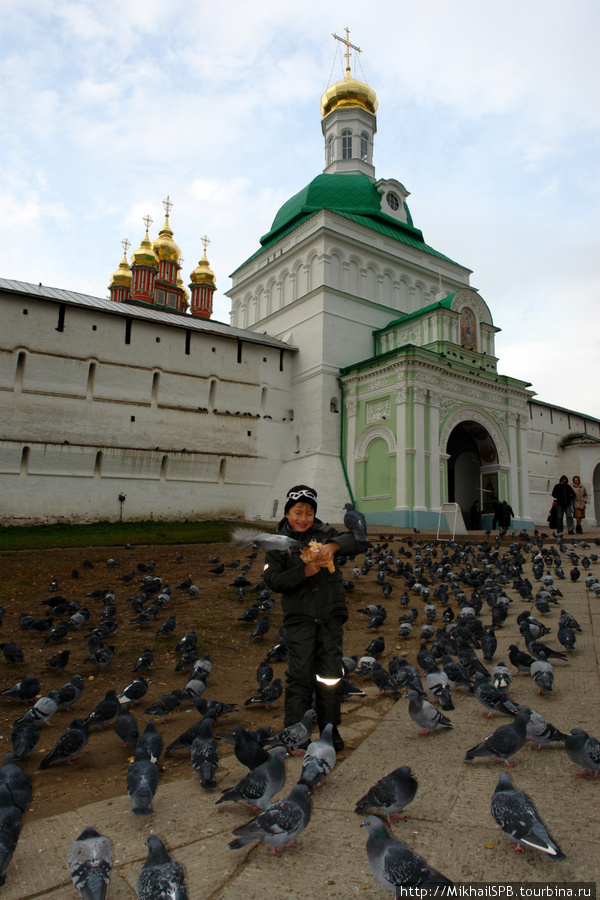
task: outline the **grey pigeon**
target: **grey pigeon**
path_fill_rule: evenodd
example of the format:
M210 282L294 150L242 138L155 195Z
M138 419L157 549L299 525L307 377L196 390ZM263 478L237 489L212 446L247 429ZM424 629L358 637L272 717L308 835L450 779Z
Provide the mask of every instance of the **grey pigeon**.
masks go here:
M346 510L343 521L347 530L351 532L359 543L366 545L368 544L367 527L366 520L364 514L359 511L350 503L346 503L343 508Z
M392 676L382 667L380 663L376 662L372 665L371 674L371 678L378 689L378 697L388 693L395 697L399 697L400 693Z
M138 736L136 747L136 751L142 751L147 759L153 763L157 762L162 752L164 742L161 734L156 729L153 721L149 720L146 725L145 731Z
M409 706L409 717L422 729L420 733L423 736L433 731L440 725L448 727L453 727L451 721L438 710L428 701L423 699L415 690L408 690Z
M6 872L19 838L22 821L22 812L15 804L12 798L9 787L5 784L0 784L0 886L4 885L6 878Z
M565 855L551 837L540 817L530 797L524 792L514 788L509 777L504 771L499 774L499 780L491 801L491 814L496 824L516 843L514 849L522 848L523 844L542 851L557 861L566 859Z
M268 750L279 744L285 746L289 753L292 754L297 751L300 746L310 740L313 722L316 715L314 709L309 709L304 715L301 721L285 727L270 738L265 746Z
M180 749L184 749L189 752L195 739L199 736L203 720L200 720L193 725L167 746L165 752L165 756L169 756L173 751Z
M498 689L506 692L511 685L513 677L512 672L509 667L506 666L502 659L491 671L491 683Z
M157 835L151 834L146 841L148 848L148 854L137 881L136 889L139 900L188 900L184 871L181 864L171 859L161 840Z
M82 675L74 674L71 680L58 689L58 704L69 711L77 700L81 697L84 687Z
M109 689L106 693L104 699L100 701L86 718L85 721L87 726L97 725L101 728L106 725L111 723L120 711L121 705L114 689Z
M15 724L25 722L31 722L38 726L46 723L51 727L49 720L56 712L58 708L58 692L55 690L50 690L47 695L39 699L23 716L16 720Z
M135 748L139 737L139 729L135 718L126 705L121 708L116 718L113 723L113 727L116 733L123 743L122 746L125 747L130 746Z
M264 706L268 709L274 706L275 702L281 697L283 690L281 678L277 678L265 686L252 697L245 701L246 706L259 704Z
M412 802L416 794L418 785L417 779L413 775L409 766L401 766L382 778L374 785L368 791L356 804L355 812L360 813L373 809L386 815L390 824L393 818L402 818L399 814Z
M135 760L129 767L126 777L126 785L128 796L132 804L133 814L140 816L144 816L152 814L152 801L158 785L158 779L159 773L158 766L147 758L142 750L138 749L135 755Z
M271 798L282 789L285 781L285 766L284 761L287 750L283 747L275 747L270 753L267 761L250 772L234 787L223 792L221 798L215 802L217 804L227 801L240 801L250 806L256 811L267 808L270 804Z
M269 754L262 744L246 731L243 726L239 725L234 728L233 735L228 735L221 733L217 733L217 737L230 743L233 743L235 756L241 763L251 771L261 765L268 760Z
M118 699L121 704L125 704L129 703L134 704L140 702L147 692L148 688L148 683L144 676L140 676L140 677L125 687L118 696Z
M294 846L295 838L307 827L311 814L311 803L308 786L303 784L297 784L287 798L281 798L260 813L252 820L246 824L238 827L233 832L237 839L229 843L230 849L239 849L254 840L262 840L272 848L273 855L280 855L279 848L285 846Z
M0 692L0 696L6 696L20 701L26 703L34 700L39 693L41 688L39 680L34 676L29 676L24 678L9 689Z
M82 900L104 900L110 879L113 857L112 847L108 838L99 834L94 827L86 827L70 848L67 859L69 871L74 885Z
M31 721L14 723L11 734L11 744L13 752L13 758L16 760L21 760L35 749L40 738L40 729Z
M15 764L13 754L8 751L5 755L5 760L4 764L0 769L0 784L6 784L9 789L13 802L23 813L28 809L31 800L32 792L32 778L30 774L23 771L20 767Z
M508 715L515 715L518 710L517 706L507 698L504 692L490 684L482 674L477 672L474 677L474 695L478 701L489 712L482 714L487 717L491 717L495 711L503 712Z
M439 701L441 708L445 711L449 711L455 709L451 696L450 682L447 674L436 666L432 666L426 676L426 683L428 688L436 700Z
M448 885L452 883L444 876L431 867L408 847L391 836L382 820L372 814L364 820L361 827L366 827L368 832L366 848L368 864L373 874L388 891L396 893L398 886L409 887L439 884Z
M231 540L243 547L249 547L254 544L264 550L278 550L284 552L298 548L301 546L298 540L282 534L272 534L244 528L235 528L231 533Z
M529 709L522 706L513 721L498 728L476 746L467 751L465 758L468 762L476 757L491 757L504 760L507 765L514 765L508 762L508 758L524 746L526 738L526 729L531 713Z
M533 710L530 710L530 715L526 729L526 739L537 745L538 751L543 746L551 742L564 742L567 736L550 723L540 714Z
M332 735L334 727L333 723L328 723L324 728L319 739L310 743L304 756L299 783L304 784L311 788L319 785L334 767L336 760L336 753Z
M179 707L184 699L183 692L178 689L174 689L171 693L162 695L150 706L144 710L147 715L160 715L162 723L165 721L169 714Z
M47 769L53 762L65 760L70 763L74 761L88 742L89 732L88 726L82 718L76 718L71 723L68 728L63 731L55 745L49 753L43 758L37 769Z
M544 652L540 651L539 657L530 665L530 674L538 689L538 694L553 691L554 673L553 666L547 660Z
M582 773L577 773L583 776L589 772L596 777L600 772L600 742L595 738L586 733L583 729L575 728L565 737L565 749L570 760L582 767Z
M193 741L191 747L191 758L192 766L200 781L202 788L207 790L216 788L215 774L219 761L219 748L218 741L212 736L213 720L207 717L201 720L199 734Z

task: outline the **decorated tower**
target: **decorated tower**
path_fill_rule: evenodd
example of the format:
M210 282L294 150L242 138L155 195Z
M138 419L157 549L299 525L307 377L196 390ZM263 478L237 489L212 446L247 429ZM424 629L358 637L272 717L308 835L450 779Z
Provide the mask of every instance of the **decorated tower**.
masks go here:
M130 295L132 279L132 273L127 260L127 252L130 246L130 242L125 238L122 242L124 253L123 258L118 267L113 273L109 287L110 295L111 299L116 302L123 302L129 299Z
M132 256L131 261L132 280L131 285L130 299L153 304L154 296L154 288L159 265L159 260L150 241L148 232L153 220L148 214L143 220L146 227L146 233L139 247Z
M184 289L178 285L178 275L180 267L181 251L173 238L173 232L170 227L169 220L169 214L173 205L168 196L163 202L165 209L165 221L157 239L153 242L152 247L158 259L158 272L155 280L154 293L154 303L159 306L164 306L181 312L185 312L186 304Z
M207 236L203 236L202 240L204 247L204 253L196 268L191 274L191 281L190 285L191 295L191 313L196 316L208 319L212 316L213 302L213 296L216 289L216 283L215 276L209 265L206 252L207 246L210 242Z

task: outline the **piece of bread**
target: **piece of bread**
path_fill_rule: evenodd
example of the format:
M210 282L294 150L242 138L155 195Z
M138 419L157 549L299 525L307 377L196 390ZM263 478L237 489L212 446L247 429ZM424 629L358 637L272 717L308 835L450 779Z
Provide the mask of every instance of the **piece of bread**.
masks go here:
M324 546L320 543L315 541L310 541L308 545L302 549L300 556L303 562L306 563L313 561L318 555L322 546ZM335 564L332 559L327 565L328 570L332 573L335 572Z

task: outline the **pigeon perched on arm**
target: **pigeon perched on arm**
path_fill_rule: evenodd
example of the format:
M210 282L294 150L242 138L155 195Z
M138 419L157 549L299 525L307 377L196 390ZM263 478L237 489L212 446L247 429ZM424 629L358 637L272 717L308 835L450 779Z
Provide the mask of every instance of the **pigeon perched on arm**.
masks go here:
M334 728L334 724L328 723L324 728L319 739L310 743L304 755L299 783L305 784L311 789L320 784L334 767L336 760L336 752L333 742L332 732Z
M419 856L404 844L390 836L385 825L379 817L371 815L364 820L361 827L366 827L368 832L366 848L368 864L374 876L389 891L395 893L398 887L418 887L424 885L450 885L451 881L431 867Z
M69 871L73 882L82 900L104 900L109 882L113 860L113 854L111 844L108 838L99 834L94 827L86 827L70 848L67 860Z
M234 787L223 792L221 798L215 802L219 804L226 801L240 801L252 807L257 813L259 809L266 809L270 804L271 798L282 789L285 781L285 766L284 761L287 750L283 747L276 747L270 753L267 761L250 772Z
M188 900L184 870L181 864L171 858L160 838L156 834L152 834L147 838L148 854L137 881L136 890L139 900L182 900Z
M540 817L530 797L524 792L514 788L509 777L504 771L499 774L499 780L492 798L490 807L492 816L497 825L508 835L515 844L514 849L522 849L523 844L543 852L557 861L566 859L565 855L551 837Z
M260 813L252 820L246 824L238 827L233 832L237 839L229 843L229 849L239 849L254 840L262 840L271 847L273 855L280 855L280 848L287 846L295 846L295 839L306 827L310 819L312 806L307 785L299 783L292 790L287 798L281 798Z
M355 809L357 813L365 812L370 809L374 809L386 815L390 825L393 818L405 818L399 815L413 800L416 794L418 786L417 780L412 774L410 767L406 766L401 766L382 778L374 785L368 791L357 803Z

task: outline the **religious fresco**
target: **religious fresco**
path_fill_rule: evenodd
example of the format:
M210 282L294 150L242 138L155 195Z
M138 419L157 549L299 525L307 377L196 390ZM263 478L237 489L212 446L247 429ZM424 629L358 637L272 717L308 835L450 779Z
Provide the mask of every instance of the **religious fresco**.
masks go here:
M460 316L460 343L463 348L469 350L477 351L477 337L475 316L472 310L468 307L464 307L461 311Z

